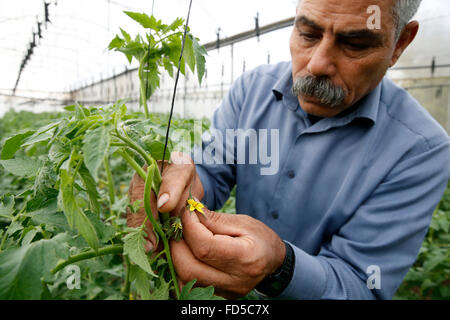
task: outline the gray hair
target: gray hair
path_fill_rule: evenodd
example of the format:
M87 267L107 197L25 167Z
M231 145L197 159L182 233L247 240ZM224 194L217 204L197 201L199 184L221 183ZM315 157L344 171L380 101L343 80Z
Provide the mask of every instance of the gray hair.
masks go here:
M393 13L394 21L396 28L395 38L398 39L406 25L407 25L417 12L422 1L423 0L397 0L395 5L393 9Z
M396 41L398 39L406 25L407 25L417 12L422 1L423 0L396 0L396 4L393 8L393 13L394 23L396 28L395 35ZM302 0L298 0L296 5L300 4Z

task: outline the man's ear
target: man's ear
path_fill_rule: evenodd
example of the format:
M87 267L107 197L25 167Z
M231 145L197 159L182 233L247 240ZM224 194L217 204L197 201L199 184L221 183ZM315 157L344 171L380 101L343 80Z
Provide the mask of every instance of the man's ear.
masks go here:
M401 34L395 45L395 49L392 57L390 67L394 66L404 51L412 42L415 38L417 34L419 29L419 25L418 21L412 21L406 25Z

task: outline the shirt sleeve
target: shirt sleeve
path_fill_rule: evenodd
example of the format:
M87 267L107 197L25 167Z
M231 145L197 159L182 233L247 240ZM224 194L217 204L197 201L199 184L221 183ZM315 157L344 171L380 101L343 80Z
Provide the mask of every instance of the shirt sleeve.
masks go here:
M394 295L417 256L429 226L434 210L438 204L446 188L450 174L450 153L449 142L447 141L418 155L413 156L398 163L371 195L329 241L323 244L318 255L310 255L297 247L293 246L296 257L294 275L289 285L279 298L302 299L391 299Z
M220 209L229 197L230 193L236 182L236 167L234 163L227 164L226 159L226 152L235 152L230 158L234 159L236 149L227 148L226 143L226 130L231 129L235 130L238 126L241 110L245 100L244 83L244 78L249 74L243 73L234 83L219 107L214 113L211 123L211 127L209 131L202 135L202 148L194 148L193 158L196 165L196 169L202 183L205 193L202 202L211 210L215 210Z

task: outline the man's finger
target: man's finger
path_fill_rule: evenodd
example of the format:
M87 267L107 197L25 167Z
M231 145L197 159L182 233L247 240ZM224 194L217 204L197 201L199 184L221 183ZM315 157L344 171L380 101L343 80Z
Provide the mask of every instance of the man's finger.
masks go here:
M193 178L195 170L195 167L189 155L177 152L171 154L171 164L163 169L162 180L158 197L158 208L160 212L169 212L176 208L187 186L189 186Z
M219 213L214 211L210 211L207 207L203 207L204 214L198 214L197 217L204 226L208 229L214 234L218 234L225 235L233 237L237 237L242 236L248 233L248 226L244 224L244 220L246 220L250 217L243 215L235 214ZM199 202L197 198L193 199Z
M184 240L179 241L171 241L171 249L174 266L179 277L184 284L194 279L198 279L196 285L204 287L209 286L220 287L224 289L231 288L236 285L235 281L232 276L224 272L218 270L198 260L194 255Z

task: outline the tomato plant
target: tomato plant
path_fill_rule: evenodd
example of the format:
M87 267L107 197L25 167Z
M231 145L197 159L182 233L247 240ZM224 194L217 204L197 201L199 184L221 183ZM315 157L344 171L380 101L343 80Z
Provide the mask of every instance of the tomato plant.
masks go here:
M22 130L4 140L0 163L7 175L20 186L4 193L0 199L0 299L100 298L181 299L215 299L213 287L192 289L195 279L180 291L171 257L169 243L170 238L180 238L181 225L163 213L155 220L149 198L152 190L157 194L161 183L161 175L156 161L162 160L166 146L168 151L164 158L168 161L174 142L166 134L167 116L149 114L147 101L159 85L160 67L164 68L173 76L174 67L179 66L182 73L186 72L185 65L198 74L199 82L203 76L206 51L189 32L183 33L183 18L167 25L153 17L142 13L124 12L130 17L142 25L148 33L144 37L139 35L133 38L124 30L110 42L109 49L123 52L130 62L134 57L139 63L139 77L141 84L141 102L145 113L128 111L124 100L107 106L89 107L78 104L66 107L66 112L41 127ZM143 202L129 203L124 189L135 172L145 180L145 196ZM84 290L72 291L66 286L64 269L75 264L83 268ZM147 219L151 222L158 239L163 245L163 251L146 253L144 247ZM146 217L142 225L135 228L128 228L123 215L126 209L136 212L141 207L145 207ZM192 130L191 120L174 121L175 127Z

